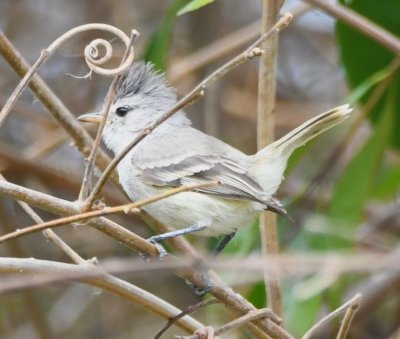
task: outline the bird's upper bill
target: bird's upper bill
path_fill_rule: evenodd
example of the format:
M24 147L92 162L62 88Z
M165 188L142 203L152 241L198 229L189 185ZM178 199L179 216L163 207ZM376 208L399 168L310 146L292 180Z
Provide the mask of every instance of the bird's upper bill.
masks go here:
M100 123L102 119L102 115L101 112L93 112L91 113L87 113L82 115L77 118L80 121L85 122L96 123Z

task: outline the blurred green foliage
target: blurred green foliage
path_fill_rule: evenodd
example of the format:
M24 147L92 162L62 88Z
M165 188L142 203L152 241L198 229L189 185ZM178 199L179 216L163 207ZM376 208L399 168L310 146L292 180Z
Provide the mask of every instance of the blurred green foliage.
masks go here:
M177 15L181 15L191 11L193 11L205 6L215 1L213 0L193 0L191 1L180 9L177 14Z
M345 24L338 21L337 28L337 37L341 52L342 61L348 78L350 83L353 87L357 87L365 82L369 77L388 66L395 58L395 54L377 42ZM386 0L382 2L374 0L351 0L353 1L340 0L340 2L350 8L391 32L395 35L400 36L400 22L399 18L400 8L400 1L396 0ZM394 92L393 110L400 111L400 76L394 76L387 89L380 100L373 108L370 116L373 123L377 124L379 117L384 111L388 109L385 105L387 96L390 90ZM400 149L400 134L393 129L391 140L393 146ZM361 103L366 103L375 89L375 85L368 93L361 98ZM400 114L396 114L395 119L395 125L400 127Z
M334 185L332 196L326 207L304 220L302 226L288 246L287 251L301 251L311 253L345 250L350 256L354 248L354 238L359 224L362 220L366 203L372 199L388 200L394 197L400 186L400 162L391 167L383 161L385 152L390 145L400 148L400 135L397 131L400 125L400 77L396 76L391 65L395 57L393 53L356 30L338 21L336 32L342 60L346 75L353 90L349 97L349 102L353 103L358 101L365 105L378 86L387 81L387 86L381 98L372 108L370 116L375 130L351 160ZM348 290L360 277L356 274L333 281L328 280L321 274L314 274L297 282L283 283L282 289L285 325L291 334L297 337L303 335L317 320L324 306L332 310L342 304ZM168 51L176 16L201 8L215 0L195 0L191 1L175 0L170 6L163 21L148 47L145 59L153 62L158 69L165 70ZM373 0L339 0L345 5L395 34L400 36L400 0L387 0L383 3ZM240 231L224 250L225 255L242 257L254 250L259 251L260 243L258 221L250 228ZM265 284L262 280L253 285L245 297L257 307L261 308L266 306ZM296 151L289 161L287 173L291 171L307 153L311 147L312 143ZM279 220L281 236L294 225L288 225L286 220ZM217 242L210 239L210 250L214 249Z
M147 61L152 62L157 70L164 71L166 70L167 61L168 53L170 48L174 26L179 9L188 1L186 0L174 0L168 8L168 9L159 28L154 34L149 43L144 54L143 59Z

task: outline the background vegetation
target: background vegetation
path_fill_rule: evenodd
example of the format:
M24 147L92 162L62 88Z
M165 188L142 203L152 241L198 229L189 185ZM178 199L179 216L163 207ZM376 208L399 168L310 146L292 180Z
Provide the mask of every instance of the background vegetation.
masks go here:
M400 79L398 70L400 65L400 2L396 0L381 2L370 0L341 1L330 6L323 0L285 1L281 13L288 11L295 13L294 21L280 35L277 49L275 127L275 137L279 137L305 120L326 109L348 102L356 108L352 119L297 151L289 163L285 182L278 194L295 223L278 218L280 254L277 258L262 257L258 223L241 231L224 252L217 271L224 282L258 308L269 306L262 269L244 270L269 264L279 270L281 295L283 299L282 328L295 337L301 337L316 323L359 293L362 297L348 334L349 338L398 338L400 325L399 209L398 198L400 183ZM4 0L0 2L1 53L0 68L1 106L5 103L20 79L9 64L4 35L32 65L43 49L71 27L90 22L109 23L128 33L133 27L142 33L135 43L135 59L147 59L167 74L181 98L206 76L243 50L259 37L263 5L259 0L171 1L52 1ZM51 268L10 266L10 261L0 262L0 337L6 338L152 338L168 321L144 305L148 295L141 300L117 292L104 283L86 276L82 285L82 271L75 277L62 270L55 277ZM87 156L64 124L54 118L54 112L27 89L0 128L0 171L9 182L70 201L78 199ZM200 302L187 284L170 269L171 262L151 263L144 261L128 242L102 233L84 223L64 226L54 231L83 259L95 258L107 269L114 269L122 279L181 309ZM258 75L259 60L255 58L243 64L212 85L203 98L187 109L196 127L222 139L247 153L255 153L256 147ZM76 36L61 47L45 64L39 73L74 116L100 108L111 80L94 74L89 80L80 78L89 71L81 55L87 42L99 36L111 39L109 34L92 31ZM32 257L58 263L70 263L71 259L52 242L52 235L36 233L0 244L0 254L4 259ZM12 190L0 181L0 235L40 222L18 204ZM217 328L237 317L240 312L226 302L230 294L221 288L215 295L222 303L205 307L192 316L203 324ZM154 232L136 215L119 214L109 218L144 239ZM129 202L116 184L109 183L104 191L104 202L111 206ZM263 323L265 327L243 326L226 334L226 338L266 337L259 331L273 325ZM321 324L314 338L335 338L342 316ZM215 245L216 240L189 237L193 247L206 256ZM165 334L165 338L193 331L196 323L188 321L174 326ZM191 252L186 242L177 240L167 248L179 257ZM64 213L45 212L39 204L27 201L44 220L51 220ZM124 49L118 42L114 65L120 62ZM286 338L284 334L267 332L271 337Z

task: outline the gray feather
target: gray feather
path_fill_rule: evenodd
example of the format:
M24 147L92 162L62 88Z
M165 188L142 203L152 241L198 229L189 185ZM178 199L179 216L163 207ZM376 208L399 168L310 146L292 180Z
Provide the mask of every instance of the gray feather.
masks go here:
M142 178L148 184L156 186L160 186L175 187L180 185L189 184L200 183L213 180L218 180L222 185L208 188L198 189L197 191L207 194L216 195L225 198L255 201L265 205L265 209L268 209L280 214L286 215L286 212L277 200L266 197L261 187L243 167L226 158L206 154L204 155L195 155L188 157L180 162L158 167L146 168L142 170Z

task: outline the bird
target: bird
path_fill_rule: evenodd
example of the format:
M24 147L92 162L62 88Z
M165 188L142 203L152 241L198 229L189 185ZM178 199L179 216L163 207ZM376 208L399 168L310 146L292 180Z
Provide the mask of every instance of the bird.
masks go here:
M120 182L127 196L133 201L144 199L178 186L201 183L216 180L220 185L182 192L142 207L148 213L158 221L174 228L173 232L155 235L147 240L157 245L165 239L191 233L214 237L223 236L226 243L232 238L236 231L252 224L259 213L268 210L286 216L286 211L275 195L284 177L284 172L289 158L293 151L318 135L347 119L353 109L347 104L334 108L307 121L287 134L252 155L248 155L228 144L193 127L191 122L183 110L179 111L161 124L132 149L121 161L117 167ZM165 75L155 70L150 62L136 61L122 77L104 127L102 138L106 146L117 156L138 134L152 122L174 106L177 102L177 97L174 89L168 82ZM78 119L85 122L101 122L102 112L82 114Z

